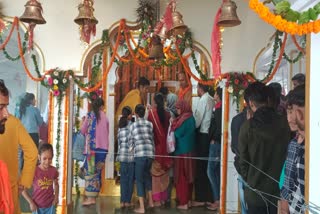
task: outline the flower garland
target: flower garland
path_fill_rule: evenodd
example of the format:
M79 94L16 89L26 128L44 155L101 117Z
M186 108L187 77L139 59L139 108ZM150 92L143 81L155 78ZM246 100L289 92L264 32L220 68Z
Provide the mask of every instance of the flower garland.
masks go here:
M270 11L268 7L267 7L262 3L258 0L250 0L249 5L249 7L259 15L261 19L270 24L277 29L284 32L291 34L296 34L301 35L320 32L320 20L313 21L302 24L298 24L297 22L288 21L281 17L281 15L276 15L271 12Z
M47 79L47 83L46 81L45 83L50 90L52 91L54 96L58 97L62 97L69 86L69 82L68 73L70 71L60 71L56 69L56 70L51 73Z
M232 97L233 98L233 102L236 102L237 107L236 105L237 113L239 110L239 105L241 97L242 96L243 96L244 91L247 87L249 84L249 82L246 74L242 73L235 72L231 72L226 74L226 80L225 86L227 90Z
M16 61L20 59L20 55L19 53L16 57L12 57L7 51L5 47L4 46L2 50L3 52L3 53L8 60L12 61ZM25 54L27 48L28 34L29 36L28 32L25 32L23 44L23 49L22 53ZM1 32L0 35L0 43L3 43L3 40Z
M77 89L76 106L75 121L75 125L77 132L80 128L80 118L79 120L80 114L80 88ZM79 174L75 173L74 178L75 182L75 186L77 195L78 197L80 194L80 192L78 179L78 175ZM78 172L80 167L79 162L80 161L76 160L75 165L75 172Z

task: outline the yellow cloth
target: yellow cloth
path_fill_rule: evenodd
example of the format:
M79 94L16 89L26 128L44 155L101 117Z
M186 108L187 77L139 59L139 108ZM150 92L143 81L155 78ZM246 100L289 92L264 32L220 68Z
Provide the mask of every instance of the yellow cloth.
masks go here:
M142 104L142 100L140 95L140 91L138 89L134 89L129 92L121 102L116 112L115 119L116 123L116 127L117 127L119 119L120 119L120 115L122 115L122 111L123 107L127 106L131 107L132 110L134 114L134 112L136 105L141 104Z
M36 165L37 161L37 149L32 139L27 132L21 123L18 119L11 115L10 115L5 125L5 133L0 135L0 160L6 163L8 168L13 198L15 210L15 214L20 214L20 208L18 198L18 185L20 184L25 187L30 188L32 184ZM19 180L18 169L18 150L19 144L24 152L24 166Z

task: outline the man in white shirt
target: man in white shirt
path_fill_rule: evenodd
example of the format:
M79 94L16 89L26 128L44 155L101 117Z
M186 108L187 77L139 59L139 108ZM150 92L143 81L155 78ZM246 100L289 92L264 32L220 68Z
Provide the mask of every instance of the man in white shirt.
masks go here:
M197 90L198 95L200 98L198 102L197 106L194 112L194 117L196 121L197 135L198 144L196 146L196 156L199 157L208 158L209 152L209 146L210 142L209 135L209 129L213 110L214 102L212 97L208 94L209 86L198 83ZM193 201L192 206L204 206L206 202L212 202L212 195L208 177L207 174L207 169L208 161L204 160L197 160L196 165L195 188L195 201Z

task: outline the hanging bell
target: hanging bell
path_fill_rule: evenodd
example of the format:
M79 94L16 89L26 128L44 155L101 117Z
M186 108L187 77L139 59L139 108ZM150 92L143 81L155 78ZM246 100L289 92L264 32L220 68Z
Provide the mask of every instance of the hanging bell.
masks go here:
M164 23L163 26L162 26L160 31L157 35L162 39L167 39L168 37L167 29Z
M79 4L78 8L79 12L79 14L74 20L74 22L78 24L78 25L82 25L90 23L91 24L97 24L98 22L99 21L95 18L93 13L94 11L92 0L84 0L84 2L80 4Z
M186 32L188 28L184 23L182 19L183 17L178 11L174 11L172 14L173 23L173 27L168 31L168 33L171 37L171 35L175 36L178 35L182 35Z
M36 0L29 0L25 5L25 10L23 14L19 19L20 19L20 21L27 23L41 24L45 24L46 22L42 15L42 7L40 3Z
M149 53L149 59L159 60L164 58L165 57L163 51L163 46L161 42L161 38L157 35L155 35L150 39L152 40L151 45L151 47Z
M235 2L228 0L226 1L224 1L221 7L221 15L217 24L220 27L233 27L241 24L241 22L238 17L236 11L237 7L235 3Z

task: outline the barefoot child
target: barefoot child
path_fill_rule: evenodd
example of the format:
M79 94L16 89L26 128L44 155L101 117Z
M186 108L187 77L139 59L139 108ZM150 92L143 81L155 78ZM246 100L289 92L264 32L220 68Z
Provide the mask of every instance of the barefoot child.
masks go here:
M117 159L120 163L120 181L121 197L120 201L121 205L121 208L126 207L131 207L131 199L133 191L134 177L134 158L133 153L129 151L129 137L128 139L129 132L129 128L131 121L132 115L132 111L129 106L125 106L122 110L122 115L119 121L119 127L117 136L118 142L118 154Z
M39 149L39 154L38 156L39 160L39 164L36 169L33 182L33 191L32 198L25 189L22 194L29 204L31 210L33 214L55 214L56 212L55 207L58 202L58 172L55 167L51 166L53 155L53 149L51 144L42 144Z

